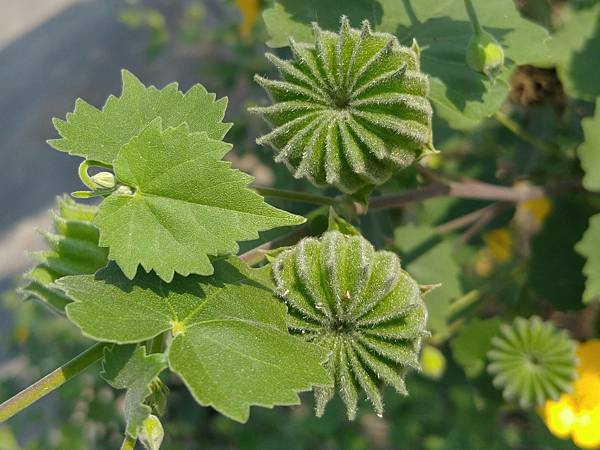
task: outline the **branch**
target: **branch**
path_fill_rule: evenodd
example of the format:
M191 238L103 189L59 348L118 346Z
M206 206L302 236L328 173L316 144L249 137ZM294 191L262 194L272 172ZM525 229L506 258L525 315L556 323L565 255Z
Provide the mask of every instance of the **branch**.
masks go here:
M259 263L265 258L265 254L269 251L284 246L293 245L309 234L309 222L306 222L291 232L264 243L259 246L248 251L240 256L240 259L244 261L249 265L253 265Z
M259 186L254 186L253 189L259 194L265 197L271 197L314 204L320 205L331 206L338 204L338 198L329 197L316 194L307 193Z
M487 215L489 211L495 211L508 207L508 204L504 203L493 203L482 208L466 214L439 225L434 229L439 233L443 234L458 230L474 223L481 217Z
M64 365L60 367L0 405L0 423L3 423L14 415L61 386L66 382L102 358L104 350L110 344L104 343L98 343L83 352Z
M372 198L369 203L369 211L377 211L400 207L410 203L443 196L514 203L531 200L553 195L559 195L569 192L582 191L580 180L573 180L562 182L549 186L509 187L490 184L477 181L468 180L463 182L439 182L433 183L423 188L404 192L399 194L386 195Z

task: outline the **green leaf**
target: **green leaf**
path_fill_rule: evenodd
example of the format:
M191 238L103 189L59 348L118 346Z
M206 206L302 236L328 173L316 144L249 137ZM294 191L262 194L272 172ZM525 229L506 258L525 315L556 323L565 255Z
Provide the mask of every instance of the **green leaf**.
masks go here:
M52 212L53 218L53 232L47 232L41 233L50 249L33 254L40 262L31 270L25 274L25 285L19 289L23 295L43 302L59 312L63 312L66 305L71 301L61 290L56 288L53 284L55 280L67 275L90 274L107 264L107 250L98 246L98 230L91 223L97 212L97 207L80 204L65 196L57 199L57 209Z
M161 119L157 119L121 149L114 165L118 182L130 187L131 194L117 190L102 202L95 223L100 230L100 245L110 247L109 259L115 260L129 279L134 278L139 264L147 271L154 270L164 281L171 281L175 272L184 275L192 273L208 275L214 271L208 255L218 256L237 253L239 248L236 241L256 239L259 231L302 223L305 219L277 209L264 202L263 198L246 187L253 178L230 167L230 163L219 160L232 147L222 142L211 139L204 133L190 133L186 124L161 131Z
M571 199L554 199L551 213L545 222L544 227L532 240L532 254L529 265L528 285L535 294L549 301L559 310L577 310L583 308L582 298L585 285L585 279L582 273L585 261L574 249L575 245L579 241L587 226L590 215L590 208L586 203L575 198Z
M165 127L175 127L186 122L192 132L206 132L209 137L219 140L223 138L232 125L228 123L222 123L227 104L227 97L215 101L215 94L208 93L202 85L196 84L185 94L179 91L177 83L172 83L160 90L152 86L146 87L130 72L122 70L123 85L121 97L110 96L101 111L79 98L76 102L74 112L67 114L66 120L54 118L53 123L62 138L48 141L51 146L60 151L109 164L113 163L121 147L135 137L154 119L161 118Z
M124 411L126 423L126 433L133 438L137 437L138 433L144 422L151 415L151 407L143 403L151 393L150 385L153 381L168 365L164 354L156 354L146 355L146 350L144 346L128 345L126 346L115 346L112 350L105 351L102 376L110 385L117 389L127 389L124 405Z
M486 361L486 356L491 347L491 341L494 336L498 334L502 322L499 318L487 319L473 318L461 326L456 337L451 340L450 344L455 361L462 366L469 377L476 377L485 369Z
M595 113L594 117L583 119L582 124L585 140L578 148L578 155L581 161L581 165L585 173L583 180L583 184L586 189L593 191L600 191L600 101L600 97L596 103Z
M452 254L453 249L451 242L441 240L433 228L428 226L406 225L395 229L394 236L394 243L401 256L402 265L413 277L423 284L434 284L441 283L441 287L434 289L425 296L425 301L429 314L429 327L435 332L445 332L449 305L452 300L463 294L460 278L460 269Z
M583 295L583 302L588 303L600 299L600 213L591 217L588 228L584 234L582 239L575 247L578 253L588 259L583 268L583 272L587 278L585 289Z
M340 16L344 14L348 16L355 27L363 19L369 19L376 30L395 33L403 45L411 45L413 37L417 40L421 50L422 71L430 75L431 87L430 97L438 116L444 118L453 128L464 129L474 127L482 120L498 110L509 91L507 81L514 66L539 60L549 53L546 44L549 36L542 27L524 19L520 16L512 0L473 0L481 25L501 43L505 51L506 61L505 67L495 81L469 68L465 60L466 48L472 33L470 23L462 0L428 0L410 1L388 0L324 0L317 2L301 2L294 0L278 0L263 15L271 40L267 43L275 48L287 45L289 35L299 42L311 42L310 21L317 21L324 29L337 30Z
M170 284L165 283L153 274L140 273L133 281L127 279L113 263L93 276L66 277L59 282L75 301L67 307L68 318L81 328L84 334L94 339L108 342L127 343L143 341L166 331L172 332L174 336L168 351L169 365L174 372L178 373L200 404L210 406L232 419L244 422L248 419L250 405L265 406L299 404L297 392L310 389L314 385L330 385L330 379L321 364L329 356L323 348L303 341L288 334L285 322L285 307L275 300L270 285L262 283L262 275L233 258L215 263L215 274L211 277L190 276L186 277L176 276Z
M592 101L600 95L600 85L597 78L597 72L600 67L598 57L600 50L600 3L596 6L578 11L570 11L562 28L555 33L550 44L551 55L549 59L540 61L541 65L548 66L552 65L556 66L558 75L567 94L573 97Z

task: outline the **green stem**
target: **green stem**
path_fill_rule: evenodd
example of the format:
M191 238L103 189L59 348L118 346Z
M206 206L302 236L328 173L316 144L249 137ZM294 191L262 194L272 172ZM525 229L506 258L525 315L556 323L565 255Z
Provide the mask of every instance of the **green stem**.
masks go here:
M468 292L450 304L448 308L448 316L452 317L464 311L471 306L478 302L481 298L482 294L479 289L475 289Z
M6 401L0 405L0 423L3 423L14 415L48 394L56 389L102 358L104 349L111 344L103 343L98 343L88 349L74 358L70 361Z
M479 34L482 32L482 28L478 19L478 17L474 7L471 0L464 0L466 10L472 25L473 30L474 34Z
M128 435L126 435L122 444L120 450L133 450L135 447L137 439L133 438Z
M254 265L262 262L265 258L268 251L285 246L294 245L303 238L309 235L310 227L310 221L313 220L320 215L325 213L328 209L325 205L318 208L305 215L307 221L289 233L281 235L250 250L239 257L249 265Z
M554 148L550 145L549 145L541 139L532 135L523 129L520 124L501 111L497 111L494 116L497 121L514 134L537 149L544 152L551 153L551 154L555 152Z
M319 205L332 206L336 205L338 203L338 199L321 195L273 188L256 186L252 188L262 196L268 197L279 198L288 200L297 201Z

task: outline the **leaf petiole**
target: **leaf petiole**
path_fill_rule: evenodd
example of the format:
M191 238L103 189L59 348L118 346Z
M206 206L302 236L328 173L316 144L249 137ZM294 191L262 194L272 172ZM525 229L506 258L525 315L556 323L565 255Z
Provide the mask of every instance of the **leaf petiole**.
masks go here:
M88 171L89 167L95 167L113 170L113 166L98 161L88 160L84 160L79 166L78 170L78 174L82 182L89 188L93 191L97 190L100 186L89 176Z
M19 412L56 389L102 358L105 348L113 344L105 343L97 343L80 354L62 366L58 368L0 405L0 423L4 422Z
M255 186L252 188L259 194L265 197L270 197L302 202L320 205L330 206L334 206L339 203L339 199L337 198L302 192L266 187Z

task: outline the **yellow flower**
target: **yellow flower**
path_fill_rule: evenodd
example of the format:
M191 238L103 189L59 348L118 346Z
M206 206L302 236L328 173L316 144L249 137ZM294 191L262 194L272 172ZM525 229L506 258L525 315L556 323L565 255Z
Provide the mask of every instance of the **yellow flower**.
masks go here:
M512 257L513 243L512 235L509 230L505 228L500 228L484 233L483 238L487 248L490 250L493 257L497 262L502 263L506 262Z
M256 21L260 11L260 0L236 0L236 3L241 13L242 17L242 21L240 24L239 29L240 33L244 38L248 38Z
M580 361L578 368L578 377L573 386L573 392L569 394L563 394L558 401L547 401L543 407L541 413L543 419L550 432L556 436L565 439L570 437L577 446L583 449L600 449L600 339L594 339L578 345L577 354Z

